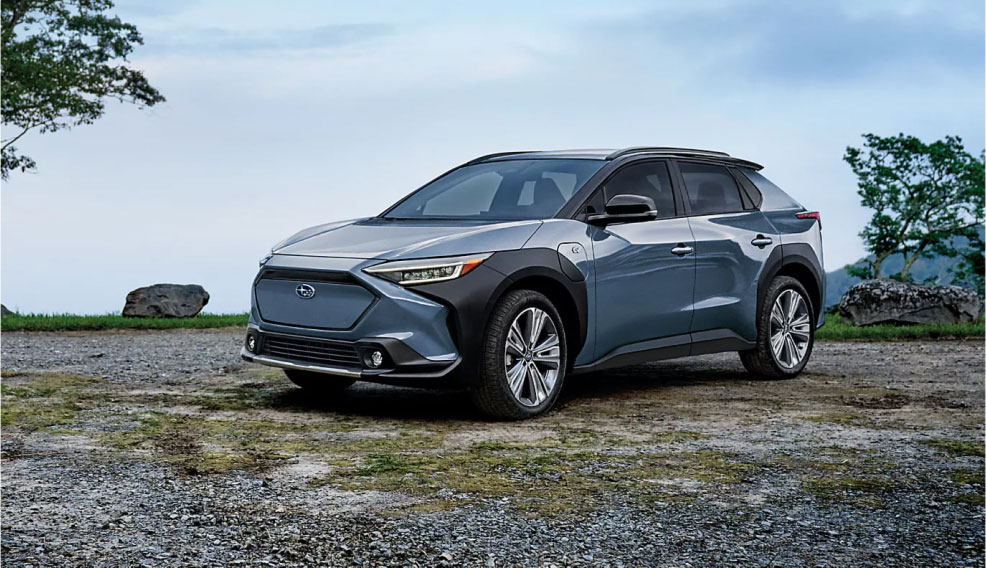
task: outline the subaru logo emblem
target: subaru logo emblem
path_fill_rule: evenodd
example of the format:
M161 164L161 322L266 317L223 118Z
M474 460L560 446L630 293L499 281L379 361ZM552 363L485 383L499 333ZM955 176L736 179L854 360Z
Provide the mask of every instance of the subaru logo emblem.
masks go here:
M315 293L315 288L308 284L300 284L296 287L295 291L298 296L303 299L309 299L314 297Z

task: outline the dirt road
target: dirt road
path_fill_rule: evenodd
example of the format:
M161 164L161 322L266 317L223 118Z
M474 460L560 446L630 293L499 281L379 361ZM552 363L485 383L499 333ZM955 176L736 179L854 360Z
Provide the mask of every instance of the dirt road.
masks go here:
M759 565L764 566L983 566L984 351L982 342L820 343L804 376L785 382L750 381L735 355L707 356L571 378L556 411L539 420L515 423L486 422L473 413L464 394L361 385L333 401L302 394L275 371L238 362L239 330L124 333L3 334L2 549L4 565L219 565L223 564L416 566L651 566Z

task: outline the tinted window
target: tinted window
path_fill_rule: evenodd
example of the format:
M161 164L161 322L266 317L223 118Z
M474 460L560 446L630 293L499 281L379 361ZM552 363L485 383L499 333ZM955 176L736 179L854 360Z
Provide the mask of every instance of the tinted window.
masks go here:
M484 219L540 219L553 217L571 197L606 162L599 160L528 159L496 161L464 166L453 171L423 187L383 215L388 218L433 219L467 218Z
M666 162L646 162L628 166L617 172L606 184L604 189L607 201L617 195L628 194L649 197L654 201L657 211L658 218L675 217L675 208L674 195Z
M736 182L726 168L719 166L685 162L680 162L679 166L688 196L692 215L700 215L741 211L744 207Z
M802 208L801 204L786 193L768 179L758 172L750 169L741 169L742 173L753 183L762 195L761 209L798 209Z

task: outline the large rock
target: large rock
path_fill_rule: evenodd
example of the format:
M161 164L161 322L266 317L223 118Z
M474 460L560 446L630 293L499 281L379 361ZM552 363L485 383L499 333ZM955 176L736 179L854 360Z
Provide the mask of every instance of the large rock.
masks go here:
M976 320L981 313L982 305L976 292L956 286L937 286L933 287L907 283L886 279L862 281L849 289L839 302L839 313L854 325L868 325L882 323L903 324L950 323L969 322Z
M13 315L14 313L5 306L2 304L0 304L0 317L9 315Z
M122 313L123 317L191 317L197 315L209 301L209 295L203 287L198 285L156 284L151 286L139 288L130 292L127 296L125 306Z

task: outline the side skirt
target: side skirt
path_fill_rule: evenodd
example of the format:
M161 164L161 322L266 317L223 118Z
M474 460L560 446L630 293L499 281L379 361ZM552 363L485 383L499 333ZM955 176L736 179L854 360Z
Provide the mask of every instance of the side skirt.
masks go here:
M594 362L574 367L572 373L582 373L683 357L723 352L740 351L755 347L756 343L744 339L732 331L725 329L716 329L678 335L654 340L649 340L620 347Z

